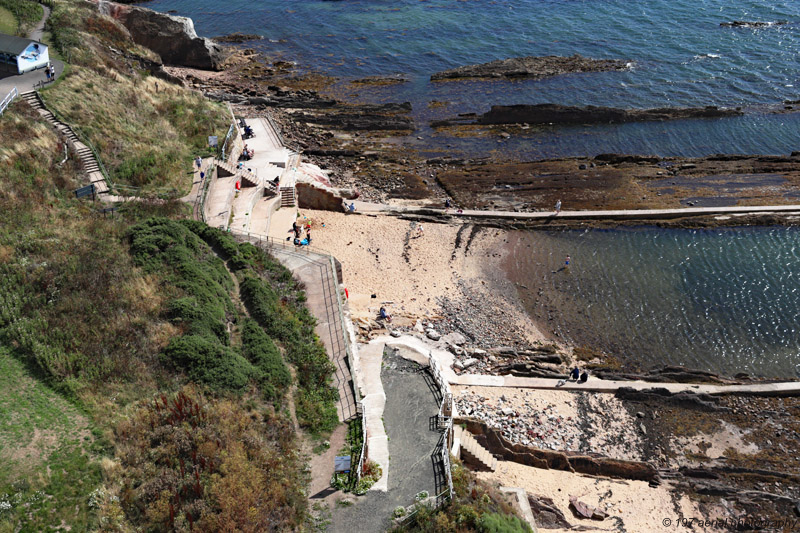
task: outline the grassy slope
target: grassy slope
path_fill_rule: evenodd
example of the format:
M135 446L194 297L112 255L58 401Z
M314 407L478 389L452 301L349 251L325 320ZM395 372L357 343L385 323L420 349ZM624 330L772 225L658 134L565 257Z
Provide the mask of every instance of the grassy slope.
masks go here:
M43 15L43 11L42 6L35 2L28 0L0 0L0 32L26 36L29 32L41 19ZM2 21L5 17L7 27L13 31L7 31L3 29ZM7 11L11 16L10 21L7 14L4 18L3 11Z
M280 294L286 306L274 320L288 322L279 329L290 332L308 318L297 319L303 298L290 274L255 247L235 244L228 235L198 223L149 218L152 212L180 217L184 207L131 205L112 219L91 214L87 201L74 200L69 191L81 182L71 162L59 167L59 141L26 104L18 100L0 122L0 169L6 178L0 183L0 210L6 214L0 233L0 344L5 347L2 372L11 377L11 387L0 400L0 442L14 447L43 439L47 447L31 446L31 453L14 457L13 467L0 476L0 494L12 509L0 511L0 531L45 531L62 520L80 531L102 522L120 528L162 529L168 501L132 490L137 486L178 475L177 465L145 454L141 460L130 460L142 449L121 430L147 414L154 398L171 398L191 380L200 383L198 394L214 422L197 439L213 434L224 446L210 455L218 470L201 479L203 499L195 506L178 509L177 525L191 519L215 527L278 522L293 530L305 519L304 476L283 395L290 380L280 353L299 350L292 340L279 342L281 351L256 323L245 318L229 269L255 280L263 289ZM217 358L172 357L168 347L187 337L199 338L234 361L233 367L221 365ZM330 427L335 418L329 379L307 389L308 395L329 398L318 412L333 414L333 419L310 415L304 422L312 431ZM33 405L17 401L35 380L18 377L24 364L31 368L63 397L40 385ZM260 495L254 512L238 509L253 486ZM56 417L46 402L67 413L86 412L86 418ZM154 235L158 243L140 241L131 249L131 235ZM236 432L219 426L238 418ZM302 340L303 345L314 347L314 338ZM243 438L250 448L239 450ZM171 421L162 421L170 432Z
M0 348L0 463L4 464L0 472L0 508L4 500L10 509L0 514L0 531L14 531L13 524L23 525L21 531L43 531L54 524L54 516L77 529L84 529L88 526L89 508L89 496L100 481L100 469L92 459L93 451L89 422L83 414L58 394L30 375L21 362L11 356L7 349Z
M11 35L15 34L18 26L16 19L11 11L4 7L0 6L0 33L3 33Z
M171 501L134 489L162 479L181 479L184 466L171 461L169 439L159 460L126 436L125 428L152 415L152 402L159 397L171 402L190 380L200 383L195 395L213 422L192 438L200 445L211 434L223 447L208 455L197 503L177 510L174 526L181 528L191 519L210 528L281 524L293 530L306 518L302 489L306 482L283 395L291 381L282 354L306 369L296 399L303 426L318 434L336 424L329 364L313 334L313 319L302 306L304 298L288 271L253 246L236 244L225 234L196 223L183 224L162 218L155 225L179 240L148 250L131 250L132 227L153 226L151 214L181 217L187 207L170 203L157 206L130 204L111 219L94 215L87 200L75 200L70 191L84 183L74 159L60 165L63 152L58 138L26 103L18 99L0 121L0 211L4 213L0 226L0 346L5 346L1 370L12 378L6 396L0 396L0 442L14 448L35 442L30 451L14 457L0 479L0 504L0 531L46 531L62 522L82 531L103 523L108 529L164 529ZM231 271L269 297L275 315L258 315L278 327L277 345L247 313L231 280ZM213 364L195 373L195 356L170 358L170 343L192 335L217 339L210 344L230 357L234 367L219 367L215 358L199 361ZM32 405L19 402L23 389L37 390ZM27 367L52 388L47 388L20 369ZM198 288L199 272L207 272L209 284ZM162 431L175 431L174 422L164 419ZM66 418L57 416L44 405L58 406ZM130 147L136 144L123 133L120 142ZM209 312L193 312L203 299ZM238 419L236 432L221 426ZM184 97L176 88L169 98ZM183 151L193 150L184 137ZM186 462L201 457L191 453Z
M67 0L59 0L47 25L57 52L70 61L72 68L58 83L41 92L47 104L68 122L86 135L99 152L115 183L143 188L145 194L173 189L176 196L184 195L191 187L191 161L195 155L208 155L207 140L208 135L224 136L230 121L226 108L197 94L148 75L132 57L155 59L154 54L131 42L122 28L114 21L98 15L89 5ZM110 48L123 52L127 57L111 52ZM161 91L156 92L156 81Z

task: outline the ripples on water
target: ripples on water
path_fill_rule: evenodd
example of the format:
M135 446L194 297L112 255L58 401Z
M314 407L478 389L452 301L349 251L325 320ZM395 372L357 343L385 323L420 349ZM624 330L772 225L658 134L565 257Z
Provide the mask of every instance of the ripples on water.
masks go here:
M266 36L253 46L343 78L405 73L412 82L391 88L359 89L359 98L372 101L412 101L417 122L465 111L486 111L491 104L554 102L569 105L603 105L617 107L697 106L709 105L742 106L774 104L798 98L800 55L800 2L751 0L655 0L641 3L627 0L497 0L492 2L440 0L399 0L389 3L367 0L286 2L282 0L212 2L208 0L155 0L146 5L164 11L172 9L194 18L199 34L213 36L238 31ZM757 153L786 153L800 143L796 117L756 116L726 121L701 121L697 124L629 125L542 131L499 146L501 153L526 158L617 152L696 156L722 152ZM431 84L427 79L432 72L463 65L525 55L571 55L576 53L595 58L618 58L632 61L635 67L627 72L581 74L536 81ZM498 148L496 141L447 139L453 149L477 154ZM787 25L756 29L719 27L719 23L736 20L759 21L790 21ZM426 106L433 99L452 103L446 108L431 113ZM420 132L428 145L431 133L423 127Z
M732 374L743 372L760 375L800 376L800 286L797 270L800 265L800 229L779 227L702 230L681 230L650 228L526 234L522 241L534 244L530 256L517 258L522 269L530 278L527 286L542 287L560 311L555 314L553 329L572 342L600 347L630 360L641 361L645 367L678 363ZM561 269L566 254L572 255L569 271Z
M715 153L787 153L800 147L800 116L755 114L735 118L605 126L542 128L497 144L497 139L459 139L435 134L423 125L429 120L467 111L483 112L492 104L543 103L645 108L663 106L761 106L797 99L800 85L800 2L751 0L594 0L396 1L348 0L343 2L266 0L259 1L155 0L146 5L160 11L175 10L194 19L199 34L213 36L236 32L264 34L264 41L245 44L347 80L370 75L406 74L410 83L382 88L358 87L358 98L365 101L411 101L419 131L403 141L431 154L496 155L522 159L595 154L604 152L649 153L665 156L700 156ZM557 316L557 328L565 335L653 365L680 362L730 373L798 374L800 296L797 289L798 230L780 228L702 231L644 230L527 236L540 252L529 266L531 274L558 269L565 254L571 252L574 264L569 275L544 275L545 289L569 311ZM618 58L635 62L631 71L571 75L536 81L429 83L428 76L439 70L507 57L575 53L597 58ZM722 28L718 24L734 20L790 22L786 25L760 29ZM427 103L436 100L450 105L431 111Z

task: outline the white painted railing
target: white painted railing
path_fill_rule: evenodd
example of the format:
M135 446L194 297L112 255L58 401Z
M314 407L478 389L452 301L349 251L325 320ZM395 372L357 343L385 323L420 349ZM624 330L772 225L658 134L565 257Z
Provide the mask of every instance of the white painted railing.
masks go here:
M19 94L16 85L0 102L0 116L5 111L10 104Z

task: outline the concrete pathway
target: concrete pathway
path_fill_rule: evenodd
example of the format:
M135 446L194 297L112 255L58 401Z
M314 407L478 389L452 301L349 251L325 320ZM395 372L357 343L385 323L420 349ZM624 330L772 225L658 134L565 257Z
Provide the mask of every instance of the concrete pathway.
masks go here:
M334 509L330 531L337 532L360 531L371 532L386 531L390 529L392 511L399 506L408 506L414 503L414 496L422 491L427 491L429 495L435 495L437 450L441 434L431 423L438 411L438 401L431 389L432 378L427 371L420 371L418 366L392 354L383 355L383 347L380 343L362 346L362 356L369 367L365 372L370 375L370 387L375 387L375 394L385 397L383 413L388 434L388 444L386 453L392 455L387 467L380 463L385 474L379 482L387 481L387 487L380 486L380 492L371 490L351 507ZM369 439L369 458L376 462L375 437ZM372 425L368 423L368 435Z
M217 177L210 184L204 207L206 221L210 226L240 231L267 234L268 218L272 210L273 198L265 196L265 188L269 190L272 186L268 182L284 175L289 164L292 152L281 145L277 134L265 118L245 118L246 123L253 129L254 137L243 141L247 148L254 151L253 159L242 161L243 168L256 177L257 184L251 187L242 185L239 191L234 190L236 183L240 181L239 176ZM239 161L231 161L235 166Z
M362 403L366 417L368 455L369 459L380 465L382 469L382 477L371 489L378 491L388 491L389 463L389 456L388 439L383 420L386 401L386 396L380 374L384 347L383 343L372 343L368 345L359 345L358 352L359 365L356 369L357 384L362 393Z
M621 388L632 388L636 390L666 389L673 393L684 392L704 393L714 395L738 394L743 395L782 396L800 395L800 381L730 385L678 383L663 383L639 381L607 380L591 377L585 384L567 382L559 387L560 380L556 379L470 374L455 374L452 368L454 356L443 343L432 343L411 335L405 335L398 338L382 336L372 340L391 346L400 346L436 358L441 365L444 378L452 385L507 387L565 391L574 390L604 393L614 393Z
M449 215L455 218L482 219L524 221L555 222L560 219L567 220L635 220L668 219L692 216L741 216L755 214L775 214L800 215L800 205L742 206L716 207L695 207L667 209L609 210L562 211L557 216L553 211L543 212L529 212L466 210L458 212L452 209L446 210L441 207L411 206L396 206L357 201L353 201L356 207L356 214L377 214L400 215L416 214L421 215Z

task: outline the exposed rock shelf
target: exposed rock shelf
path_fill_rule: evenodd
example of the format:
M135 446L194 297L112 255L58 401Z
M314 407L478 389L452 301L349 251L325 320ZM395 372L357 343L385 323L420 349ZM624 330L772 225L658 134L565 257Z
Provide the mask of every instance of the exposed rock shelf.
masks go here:
M531 56L498 60L487 63L459 67L432 74L431 81L439 81L452 79L481 78L485 79L508 78L521 78L538 79L572 73L610 71L618 71L628 69L628 63L622 60L606 59L592 59L577 54L569 57L557 56Z
M579 107L554 104L521 105L496 105L482 115L463 115L453 119L431 122L432 127L473 124L480 125L521 124L554 124L563 125L586 124L613 124L646 121L657 121L696 118L717 118L743 115L741 109L721 108L714 106L679 108L625 109L596 106Z

